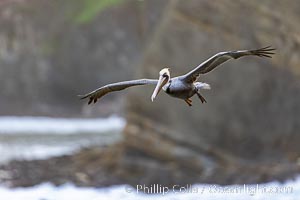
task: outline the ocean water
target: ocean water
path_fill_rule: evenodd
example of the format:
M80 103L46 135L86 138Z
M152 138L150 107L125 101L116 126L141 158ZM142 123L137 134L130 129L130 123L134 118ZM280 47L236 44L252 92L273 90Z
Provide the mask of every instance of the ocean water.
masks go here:
M125 124L125 119L116 116L112 116L107 118L89 119L71 119L59 118L37 117L17 117L9 116L7 117L0 117L0 165L11 160L20 159L26 160L37 159L46 159L53 156L66 155L73 153L81 148L96 145L105 145L114 143L122 138L121 132Z
M11 189L3 187L0 187L0 198L6 200L76 200L144 200L198 200L202 199L209 200L266 200L270 199L275 200L300 200L300 177L295 180L288 181L283 184L276 182L271 182L266 184L250 185L238 185L224 186L200 184L193 185L182 188L174 188L178 190L173 190L170 186L168 193L165 187L165 193L163 193L163 188L159 194L144 194L143 191L142 186L138 186L135 188L125 185L114 186L103 188L77 187L71 184L67 184L57 187L49 183L45 183L33 187L25 188L17 188Z
M21 188L10 188L0 185L0 200L121 200L197 200L201 199L210 200L263 200L267 199L278 200L300 200L300 176L294 180L290 180L282 184L277 182L271 182L266 184L250 185L235 185L225 186L201 184L190 185L180 188L179 186L167 187L158 184L148 187L141 185L134 187L126 185L120 185L103 188L81 187L74 186L72 183L56 186L50 183L44 183L33 187ZM102 145L111 144L118 141L122 138L121 132L125 125L125 120L119 117L114 116L104 119L64 119L37 117L0 117L0 163L4 163L14 159L45 159L54 156L67 154L71 154L83 147L87 147L93 145ZM1 176L6 175L0 171ZM153 193L153 194L146 194L143 192ZM159 193L154 194L154 191Z

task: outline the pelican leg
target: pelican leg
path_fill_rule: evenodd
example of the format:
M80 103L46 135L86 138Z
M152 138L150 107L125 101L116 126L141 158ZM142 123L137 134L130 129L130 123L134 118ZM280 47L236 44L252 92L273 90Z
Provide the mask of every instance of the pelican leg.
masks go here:
M206 99L199 93L199 91L196 92L196 93L199 98L200 99L202 103L207 103Z
M188 99L185 99L185 102L190 106L192 106L192 101L189 97Z

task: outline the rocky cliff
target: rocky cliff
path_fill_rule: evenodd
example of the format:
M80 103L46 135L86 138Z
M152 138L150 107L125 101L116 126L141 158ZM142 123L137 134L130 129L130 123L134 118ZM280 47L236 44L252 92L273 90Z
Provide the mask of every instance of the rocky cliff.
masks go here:
M271 59L264 59L251 57L230 61L211 73L200 77L201 81L210 83L213 90L202 92L207 99L208 104L201 104L198 98L194 98L193 107L188 107L185 102L161 94L153 104L149 99L153 88L141 88L131 92L128 98L128 124L125 131L127 146L147 155L152 159L166 162L165 167L171 170L175 167L186 169L181 174L190 174L197 181L213 181L221 183L229 183L270 180L280 174L279 169L289 171L291 166L297 167L300 147L298 142L300 138L299 134L300 126L299 118L300 114L300 88L299 75L300 69L299 48L299 40L300 28L296 26L299 15L299 5L293 1L286 2L278 1L224 1L193 0L189 1L171 1L164 19L161 23L153 40L146 53L140 73L140 77L157 77L160 69L167 66L171 68L171 76L179 75L187 72L209 57L218 52L226 50L245 49L251 49L271 45L276 48L276 55ZM177 177L175 172L171 177Z
M162 15L165 5L168 1L161 2L156 0L143 2L133 0L121 1L110 6L102 4L101 1L63 0L56 1L42 0L33 0L29 1L7 1L0 3L0 71L0 115L35 115L66 116L70 117L79 116L100 116L122 112L123 95L114 94L104 99L101 104L88 108L84 103L78 100L77 95L82 94L108 83L118 81L130 79L134 76L134 70L142 55L143 50L152 36L154 30ZM114 100L114 105L109 103Z

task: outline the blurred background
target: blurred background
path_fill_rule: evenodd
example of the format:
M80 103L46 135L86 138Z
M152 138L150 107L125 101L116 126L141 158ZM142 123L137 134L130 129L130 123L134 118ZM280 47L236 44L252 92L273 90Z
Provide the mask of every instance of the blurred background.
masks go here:
M300 28L297 24L300 18L300 5L298 1L263 0L212 1L206 0L58 0L1 0L0 5L0 179L1 186L0 195L6 194L10 199L18 199L14 187L29 187L28 194L36 185L41 190L52 187L53 193L62 186L72 187L74 191L82 191L76 187L103 188L112 188L118 185L130 185L134 188L140 184L148 186L159 184L165 186L193 184L218 184L222 185L267 183L291 181L298 175L300 162L300 56ZM80 101L76 95L86 93L105 84L137 78L158 78L158 72L165 67L171 68L171 77L186 73L203 61L216 53L223 51L259 48L270 45L277 50L272 59L249 57L227 62L221 67L199 79L211 85L212 90L202 92L208 103L203 105L196 97L191 108L185 102L162 94L153 103L149 100L154 86L137 87L105 96L96 105L87 105L87 101ZM127 197L123 187L120 194L115 190L108 190L116 195L110 198ZM36 199L64 199L57 196L52 198L46 194ZM298 178L294 186L300 183ZM27 200L36 198L28 196Z

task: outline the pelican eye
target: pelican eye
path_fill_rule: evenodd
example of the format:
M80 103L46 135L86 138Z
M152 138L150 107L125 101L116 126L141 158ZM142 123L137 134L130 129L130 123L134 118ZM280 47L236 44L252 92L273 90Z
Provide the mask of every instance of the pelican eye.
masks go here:
M168 78L168 76L165 72L162 76L165 78Z

